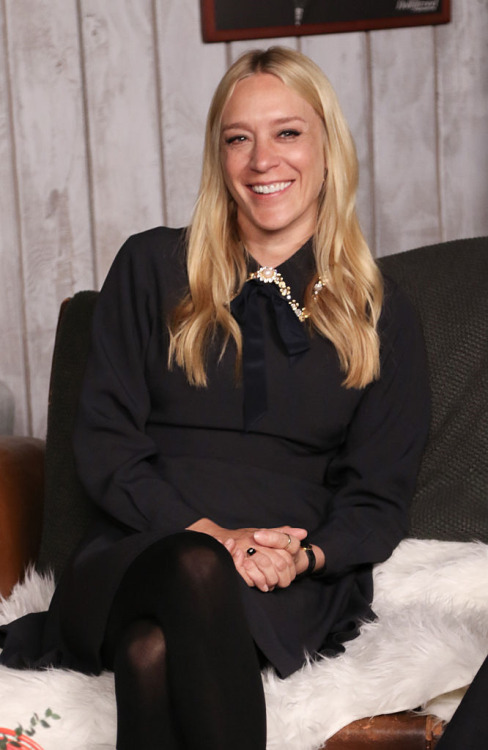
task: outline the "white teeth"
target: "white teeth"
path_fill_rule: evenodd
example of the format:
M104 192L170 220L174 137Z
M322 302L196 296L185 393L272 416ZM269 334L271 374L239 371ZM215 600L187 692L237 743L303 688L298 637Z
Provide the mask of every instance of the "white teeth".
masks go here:
M255 185L251 186L252 191L259 194L269 194L278 192L286 188L293 183L291 180L286 182L282 182L266 185Z

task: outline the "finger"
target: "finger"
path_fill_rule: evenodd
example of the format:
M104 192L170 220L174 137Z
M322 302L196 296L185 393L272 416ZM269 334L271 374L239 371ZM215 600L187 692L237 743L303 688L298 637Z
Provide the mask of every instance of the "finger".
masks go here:
M287 588L296 576L296 566L293 557L285 550L272 549L268 548L268 554L274 565L276 572L278 575L278 581L276 585L280 588Z
M234 539L230 538L224 542L225 549L226 548L231 554L235 551L236 547L236 543Z
M264 546L287 551L290 555L295 555L298 551L300 547L300 540L296 537L284 531L273 529L262 529L255 532L254 535L255 541Z
M257 587L262 591L267 592L277 584L279 577L276 573L274 566L268 563L266 556L261 553L258 553L245 560L244 565L247 573L252 579Z
M248 565L246 560L245 571L246 575L250 578L254 586L260 590L264 592L269 592L269 587L263 574L257 567L254 563L249 565Z
M266 579L266 582L269 588L274 587L279 583L280 579L283 574L285 566L283 565L283 561L276 555L269 556L267 553L261 553L253 558L253 562L264 575Z
M246 559L244 554L241 549L237 549L233 556L234 563L237 571L241 576L249 587L254 587L255 584L252 578L248 573L244 566L244 563Z
M265 585L269 589L270 586L276 586L278 580L278 576L274 568L266 563L266 559L261 555L253 555L252 559L247 559L244 565L248 573L259 588L263 589Z
M308 532L306 529L302 528L287 526L286 525L281 527L276 527L274 530L280 531L284 533L287 533L297 538L301 541L301 540L305 539L308 534Z
M246 571L252 578L256 586L263 591L267 590L272 591L275 587L284 588L288 587L296 576L296 568L292 556L283 550L267 548L261 550L258 548L260 554L256 554L251 557L246 559L245 565Z
M286 588L296 576L296 566L293 557L283 550L264 548L263 554L253 556L252 561L266 578L266 582L270 590L274 589L275 587Z
M277 573L280 578L280 580L294 574L295 568L295 564L293 556L289 554L287 550L268 547L264 547L263 550L274 566Z

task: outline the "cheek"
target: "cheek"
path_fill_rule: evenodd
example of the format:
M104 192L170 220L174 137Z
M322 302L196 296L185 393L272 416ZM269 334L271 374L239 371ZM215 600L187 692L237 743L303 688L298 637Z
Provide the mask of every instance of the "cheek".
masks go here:
M239 171L239 166L238 161L235 157L235 155L225 153L222 155L221 162L222 170L226 184L230 189L232 186L232 184L238 175Z
M224 154L221 158L221 166L224 183L231 193L232 191L232 177L229 168L228 160Z
M308 165L305 182L307 196L316 199L323 187L324 175L319 163L318 165L316 160L314 163Z
M240 200L239 187L237 179L240 170L236 159L224 154L221 159L221 167L225 185L228 191L237 204Z
M314 151L309 155L308 164L309 182L314 194L318 194L322 188L325 176L325 161L322 156L317 156L317 152Z
M305 147L296 152L294 161L295 165L304 178L308 188L315 193L320 190L324 179L325 169L325 160L323 152L315 137L307 143Z

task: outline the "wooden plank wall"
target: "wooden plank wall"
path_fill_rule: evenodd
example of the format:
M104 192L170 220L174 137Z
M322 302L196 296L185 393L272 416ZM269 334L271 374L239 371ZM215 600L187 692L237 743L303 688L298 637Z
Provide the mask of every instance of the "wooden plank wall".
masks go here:
M117 250L128 234L162 222L175 227L187 223L198 186L205 114L213 89L229 63L256 42L204 45L201 40L198 0L7 0L0 0L0 275L0 377L15 394L15 433L45 435L48 380L58 307L63 298L83 288L98 288ZM314 59L332 79L356 139L361 168L358 202L363 226L376 255L387 254L443 239L488 234L488 0L452 0L453 22L445 26L275 40L303 51Z

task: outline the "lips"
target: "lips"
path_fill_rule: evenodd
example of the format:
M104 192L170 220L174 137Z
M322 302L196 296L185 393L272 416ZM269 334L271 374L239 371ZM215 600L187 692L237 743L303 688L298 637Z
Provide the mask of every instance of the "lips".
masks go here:
M292 184L292 181L286 181L282 182L279 182L267 184L257 184L249 186L252 192L256 194L263 195L275 194L284 190Z

